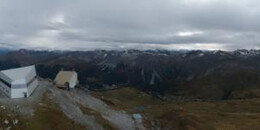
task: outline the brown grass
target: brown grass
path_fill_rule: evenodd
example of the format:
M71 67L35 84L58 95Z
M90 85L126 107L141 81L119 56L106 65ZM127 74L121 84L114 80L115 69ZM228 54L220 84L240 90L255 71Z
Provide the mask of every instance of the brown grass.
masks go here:
M138 113L142 113L146 117L145 122L147 128L152 127L150 122L157 120L162 128L177 129L221 129L235 130L239 129L244 130L250 128L250 130L256 130L260 129L260 99L234 100L226 101L204 102L192 102L182 101L170 100L163 102L159 100L155 99L149 95L132 88L125 88L106 92L92 92L91 94L99 98L104 97L102 98L114 103L116 105L110 105L116 109L124 110L131 114L138 112L135 108L140 106L145 107L144 111Z
M48 93L45 93L41 102L41 105L37 104L35 106L34 111L35 109L34 116L32 117L25 117L17 115L15 116L17 117L11 117L14 119L18 119L19 121L18 126L17 124L14 128L13 126L12 129L16 129L33 130L44 130L42 129L49 130L53 129L58 130L66 130L70 129L85 130L86 128L81 125L77 124L73 121L64 115L62 111L60 110L58 105L52 102L46 95ZM1 117L5 116L3 115L5 114L1 113Z

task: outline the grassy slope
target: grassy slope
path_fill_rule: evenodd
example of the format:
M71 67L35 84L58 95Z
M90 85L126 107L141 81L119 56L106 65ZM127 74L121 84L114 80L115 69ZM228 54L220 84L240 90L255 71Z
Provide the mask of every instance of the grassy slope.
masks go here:
M125 88L107 92L92 92L91 94L101 99L109 104L116 109L125 110L129 113L141 113L146 116L145 123L147 127L151 127L154 120L162 127L166 128L185 129L226 129L230 130L243 129L260 129L260 99L236 100L225 101L211 102L196 102L174 101L165 101L163 102L137 90L132 88ZM145 108L144 112L136 109L136 108L141 106Z
M52 129L59 130L72 129L83 130L86 128L82 126L78 124L77 124L64 115L60 110L58 105L52 102L45 94L40 104L35 104L35 109L34 107L35 112L33 117L28 117L20 116L19 114L9 111L5 111L1 110L0 113L0 118L1 116L0 123L0 127L5 128L11 126L12 129L16 129L18 130L22 129L27 130L40 130L47 129L45 130ZM3 123L6 118L10 121L14 121L12 120L18 119L19 121L17 125L12 125L14 124L10 123L7 125Z
M224 72L219 71L207 76L203 76L193 80L193 81L183 83L174 88L169 88L170 93L174 94L175 95L179 95L185 97L190 97L195 98L219 100L224 99L243 99L256 98L260 98L260 94L257 94L260 90L259 86L260 82L260 78L259 71L255 69L246 68L232 67L229 66L223 70ZM258 92L254 92L254 90L257 90Z
M41 105L39 104L35 106L35 114L33 118L28 119L30 123L30 125L28 125L26 129L33 129L31 130L40 129L53 129L57 130L72 129L82 130L86 128L82 126L78 124L77 124L73 121L67 117L63 113L60 109L58 105L54 103L45 95L44 94Z

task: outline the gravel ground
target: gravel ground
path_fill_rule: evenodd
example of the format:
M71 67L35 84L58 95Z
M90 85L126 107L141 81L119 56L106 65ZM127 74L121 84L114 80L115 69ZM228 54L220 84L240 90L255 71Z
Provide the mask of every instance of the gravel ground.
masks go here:
M89 95L85 92L78 89L75 89L70 92L70 95L75 98L73 99L78 102L79 102L86 107L88 107L97 111L106 119L112 123L115 126L120 129L125 130L133 130L136 128L134 123L130 115L129 115L124 112L120 111L116 111L112 109L108 106L102 101Z

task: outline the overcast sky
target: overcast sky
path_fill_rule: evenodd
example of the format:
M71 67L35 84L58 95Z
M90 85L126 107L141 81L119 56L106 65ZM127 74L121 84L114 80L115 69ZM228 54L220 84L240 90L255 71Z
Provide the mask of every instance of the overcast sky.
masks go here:
M213 50L218 49L226 50L243 49L260 49L260 0L72 0L0 0L0 47L19 48L46 49L78 49L82 50L87 49L123 49L127 48L134 49L207 49Z

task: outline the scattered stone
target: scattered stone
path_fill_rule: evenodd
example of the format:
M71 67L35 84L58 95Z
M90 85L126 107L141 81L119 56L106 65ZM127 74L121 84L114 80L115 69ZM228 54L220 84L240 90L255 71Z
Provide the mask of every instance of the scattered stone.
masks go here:
M13 121L13 125L17 125L19 121L16 119L14 120Z
M9 121L8 120L4 120L5 125L6 124L9 124Z
M11 126L10 126L5 129L6 130L10 130L11 128Z
M141 124L142 122L142 120L143 118L141 114L135 113L137 114L133 114L132 117L134 120L136 124Z
M41 103L38 104L41 106L45 106L45 104Z
M3 109L5 109L5 106L3 105L0 107Z

